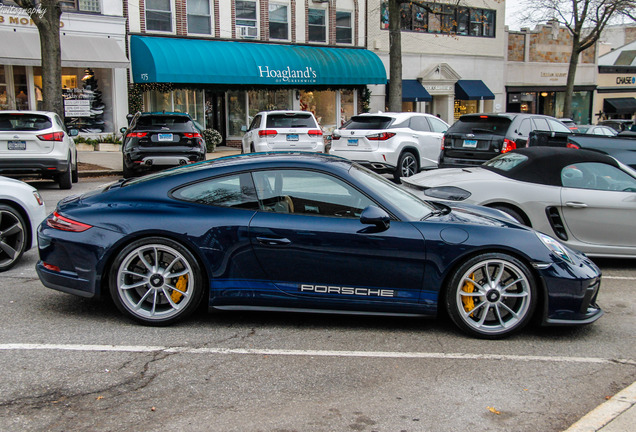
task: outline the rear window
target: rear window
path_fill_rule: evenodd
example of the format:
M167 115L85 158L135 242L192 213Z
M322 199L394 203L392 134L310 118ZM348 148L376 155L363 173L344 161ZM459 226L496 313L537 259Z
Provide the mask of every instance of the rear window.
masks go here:
M0 114L0 131L37 131L52 128L52 121L46 116L35 114Z
M151 130L165 130L166 128L172 131L192 131L195 127L191 120L187 117L183 116L142 116L137 120L135 129Z
M387 129L394 118L383 116L354 116L340 129L357 130L378 130Z
M516 153L506 153L498 156L484 163L482 166L488 168L492 169L496 171L502 171L507 172L527 161L528 157L522 154Z
M269 128L316 128L317 126L313 118L312 114L296 113L291 114L271 114L267 116L266 127Z
M481 117L471 116L469 117L462 117L448 129L448 133L475 134L486 133L495 135L504 136L509 128L511 121L510 119L502 117Z

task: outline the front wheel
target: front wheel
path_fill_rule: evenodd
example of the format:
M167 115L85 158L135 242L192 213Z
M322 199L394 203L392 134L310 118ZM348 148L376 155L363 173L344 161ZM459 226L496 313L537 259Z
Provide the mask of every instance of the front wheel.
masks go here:
M396 169L394 173L394 180L399 183L401 177L409 177L415 175L419 170L419 164L414 154L408 151L405 151L400 155Z
M165 238L151 237L135 241L123 249L117 256L111 268L109 277L110 293L118 309L131 318L143 324L152 325L167 325L182 319L191 314L198 306L205 292L202 271L195 258L188 250L176 242Z
M28 247L27 240L27 226L22 216L17 210L10 206L4 204L0 204L0 272L10 269L20 258Z
M505 337L523 328L532 317L536 303L537 292L536 283L527 266L516 258L503 253L485 253L472 258L459 267L448 288L446 299L446 307L451 318L456 325L469 334L480 338L493 339Z

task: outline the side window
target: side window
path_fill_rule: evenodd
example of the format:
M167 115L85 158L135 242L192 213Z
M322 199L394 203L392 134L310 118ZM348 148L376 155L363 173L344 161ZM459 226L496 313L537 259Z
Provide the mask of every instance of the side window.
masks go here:
M521 123L517 131L519 136L525 137L527 138L532 130L532 127L530 119L524 119Z
M410 128L413 130L423 132L429 132L430 130L429 124L424 116L413 116L410 120Z
M534 126L534 130L541 131L550 131L550 128L548 122L543 118L535 117L534 119L533 117Z
M571 133L572 131L568 128L559 122L552 119L547 120L552 130L556 132L560 132Z
M427 117L428 121L433 132L444 133L448 130L449 126L444 122L443 121L433 117Z
M210 179L186 186L176 191L172 194L174 198L181 200L208 205L253 210L258 210L259 207L252 179L249 173L239 174Z
M261 210L270 212L305 215L350 218L358 218L364 208L370 205L375 205L372 201L356 189L339 179L327 174L312 171L292 170L277 170L273 171L258 171L253 173L254 180Z
M591 162L573 164L562 169L561 180L564 187L595 190L636 192L636 179L614 166L602 163Z
M249 130L251 130L256 129L260 127L261 119L261 115L257 115L252 121L251 126L250 124Z

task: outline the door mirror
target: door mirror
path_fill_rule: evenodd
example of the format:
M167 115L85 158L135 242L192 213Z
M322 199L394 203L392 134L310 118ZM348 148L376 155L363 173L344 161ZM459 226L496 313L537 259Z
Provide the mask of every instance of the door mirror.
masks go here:
M120 127L120 133L125 134L125 133L127 130L127 128L126 127L122 127L121 129Z
M374 225L378 228L383 230L387 230L390 225L390 217L388 213L382 209L374 206L367 206L362 212L360 216L360 223L367 225Z
M79 131L78 129L70 128L72 129L68 129L68 135L72 137L75 137L79 135Z
M248 130L247 127L248 126L241 126L241 130L242 132L246 132Z

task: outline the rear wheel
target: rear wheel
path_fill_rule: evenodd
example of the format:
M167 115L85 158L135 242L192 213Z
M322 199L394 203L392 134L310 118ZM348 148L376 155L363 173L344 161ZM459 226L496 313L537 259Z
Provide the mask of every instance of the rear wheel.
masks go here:
M401 177L409 177L415 174L419 171L419 164L416 157L413 153L409 151L405 151L400 155L396 169L394 173L394 181L399 182Z
M537 291L536 284L527 266L512 256L500 253L485 253L468 260L458 269L449 286L446 297L446 307L451 318L456 325L470 335L488 339L495 339L507 336L523 328L532 317L536 303Z
M513 218L518 222L523 225L530 226L530 225L521 214L521 213L516 210L515 209L504 206L496 205L492 205L494 206L490 206L490 207L501 211L507 214Z
M59 173L57 177L57 181L60 189L67 190L72 188L72 161L69 155L68 166L66 172Z
M12 207L4 204L0 204L0 272L10 269L20 258L27 248L27 225L19 212Z
M79 164L77 156L77 151L75 154L75 164L72 173L72 183L77 183L79 178L78 169L78 164Z
M150 237L133 242L122 250L117 256L111 268L109 278L110 292L115 304L124 314L141 323L151 325L167 325L182 319L192 313L198 306L205 290L202 272L194 256L186 249L176 242L166 238Z

